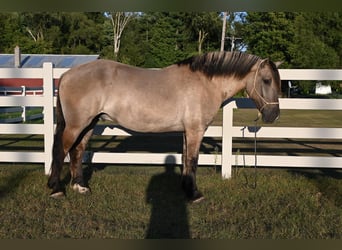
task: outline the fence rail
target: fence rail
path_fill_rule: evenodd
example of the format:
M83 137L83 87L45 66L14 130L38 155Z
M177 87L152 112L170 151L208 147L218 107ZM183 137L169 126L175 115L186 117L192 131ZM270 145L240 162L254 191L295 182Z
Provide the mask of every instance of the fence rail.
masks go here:
M22 106L20 107L6 107L0 108L0 114L6 114L7 117L10 114L16 117L4 118L0 118L0 123L17 123L29 121L33 120L42 119L44 115L40 113L28 115L26 112L36 108L30 107ZM42 95L43 91L43 87L28 87L24 86L18 87L10 87L0 86L0 97L3 96L9 96L7 95L14 96L12 95L23 96L32 95L34 96L38 95Z
M53 87L53 79L57 79L68 69L54 69L51 63L45 63L41 69L0 69L0 78L42 78L44 91L42 96L0 96L0 107L15 107L20 106L43 107L44 119L44 124L0 124L0 134L44 134L44 152L10 152L4 151L0 152L0 162L18 162L45 163L45 174L49 174L52 157L52 148L54 129L53 123L54 119L53 108L56 102ZM226 102L223 107L223 126L210 126L204 135L208 137L217 137L222 138L222 152L218 154L199 154L199 165L222 165L222 177L227 178L231 177L232 165L254 165L254 155L239 155L232 152L233 137L254 137L254 133L251 128L239 126L233 126L233 110L243 108L255 108L254 103L249 99L243 98L241 99L232 99ZM87 156L94 163L106 163L155 164L163 164L173 155L176 163L181 164L181 154L155 153L123 153L89 152ZM323 157L262 155L257 158L258 166L287 167L319 167L342 168L342 157ZM326 139L342 139L342 128L327 128L259 127L257 133L257 137L274 138L303 138ZM338 99L280 99L280 109L323 110L342 110L342 100ZM309 70L287 69L280 71L281 80L342 80L342 70ZM120 136L132 136L128 132L112 126L102 127L96 126L95 133L103 135Z

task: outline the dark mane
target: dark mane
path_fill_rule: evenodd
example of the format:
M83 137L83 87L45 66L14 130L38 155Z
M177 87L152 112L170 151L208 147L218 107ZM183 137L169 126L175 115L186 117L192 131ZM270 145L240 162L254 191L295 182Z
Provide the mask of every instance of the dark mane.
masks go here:
M177 63L178 66L188 65L192 72L198 71L202 72L209 77L218 76L227 76L234 75L239 78L243 78L250 71L252 67L260 58L256 56L244 53L238 52L210 52L205 54L191 57Z

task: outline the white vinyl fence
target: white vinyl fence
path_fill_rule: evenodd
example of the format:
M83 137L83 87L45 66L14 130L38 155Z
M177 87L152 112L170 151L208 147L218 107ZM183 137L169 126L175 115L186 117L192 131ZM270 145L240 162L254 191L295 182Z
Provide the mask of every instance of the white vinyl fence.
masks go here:
M44 134L44 152L12 152L4 151L0 152L0 162L45 163L45 174L49 174L52 157L52 149L54 130L53 122L54 118L53 109L55 102L53 84L53 79L58 79L67 69L53 68L51 63L45 63L41 69L0 69L0 78L42 78L44 91L42 96L0 96L0 107L16 107L20 106L43 107L44 119L44 124L0 124L0 134ZM232 165L254 165L254 155L235 155L232 151L233 138L240 137L254 137L254 132L239 126L233 126L233 110L237 108L255 108L253 102L246 98L229 100L223 107L223 126L210 126L204 136L209 137L217 137L222 138L222 154L199 154L199 165L222 165L222 177L231 178ZM292 138L333 139L342 139L342 128L317 128L275 127L261 127L257 133L257 138ZM325 157L289 156L261 155L257 157L258 166L287 167L319 167L342 168L342 157ZM168 161L170 154L177 164L181 164L181 154L155 153L118 153L96 152L90 156L93 163L142 164L163 164ZM280 109L325 110L342 110L342 99L280 99ZM281 69L280 74L282 80L342 80L342 70L313 70ZM130 136L132 135L118 128L107 127L94 130L102 135L119 135Z

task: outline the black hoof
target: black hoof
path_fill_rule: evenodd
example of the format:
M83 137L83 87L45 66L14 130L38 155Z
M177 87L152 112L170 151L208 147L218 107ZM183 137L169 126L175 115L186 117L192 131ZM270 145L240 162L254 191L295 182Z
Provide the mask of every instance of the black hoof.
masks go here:
M65 197L65 192L61 191L53 191L50 195L51 198L58 199Z
M199 202L204 199L203 194L197 190L197 187L195 183L194 176L189 176L191 175L186 176L185 174L182 179L182 187L189 202L194 203Z
M189 202L192 203L198 203L205 199L202 193L198 191L196 191L194 192L192 197L188 197Z
M59 184L61 183L51 182L49 181L47 186L51 189L52 189L52 193L51 191L50 197L55 198L57 198L64 197L66 192L65 193L65 189Z

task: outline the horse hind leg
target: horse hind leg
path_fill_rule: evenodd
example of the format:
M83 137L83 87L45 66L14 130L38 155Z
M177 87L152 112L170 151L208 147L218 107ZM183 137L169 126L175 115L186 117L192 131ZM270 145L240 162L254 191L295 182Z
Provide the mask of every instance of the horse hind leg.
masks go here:
M51 166L51 172L48 181L48 187L52 189L50 196L55 198L59 197L64 196L65 192L65 190L62 186L60 180L60 174L63 166L65 155L63 148L63 133L65 126L62 124L57 124L56 132L54 137L53 152L53 158Z
M84 180L82 164L83 155L86 148L88 142L93 133L93 130L99 119L101 115L101 113L93 118L88 126L84 128L78 136L72 147L71 147L69 152L70 158L71 185L72 189L82 194L87 193L91 190L87 185Z
M62 185L60 178L61 171L63 167L65 157L70 151L74 152L73 148L77 141L81 133L79 127L78 129L72 128L69 126L63 126L57 125L56 132L54 139L53 152L53 157L51 174L48 181L48 187L52 189L51 197L56 198L61 197L65 195L65 185ZM76 157L71 157L74 158Z
M70 163L71 183L72 189L77 192L83 194L90 192L90 188L85 184L83 174L82 161L84 152L86 148L86 146L92 134L93 130L94 129L92 129L84 131L84 135L80 134L80 142L71 149L69 153L70 157Z
M67 153L65 149L65 136L66 124L63 112L62 113L61 103L58 95L57 102L56 112L57 122L56 131L54 136L53 149L52 153L53 157L51 167L51 172L47 183L48 187L52 189L50 196L55 198L60 197L65 195L65 189L61 183L60 178L61 171L63 167L65 157Z

